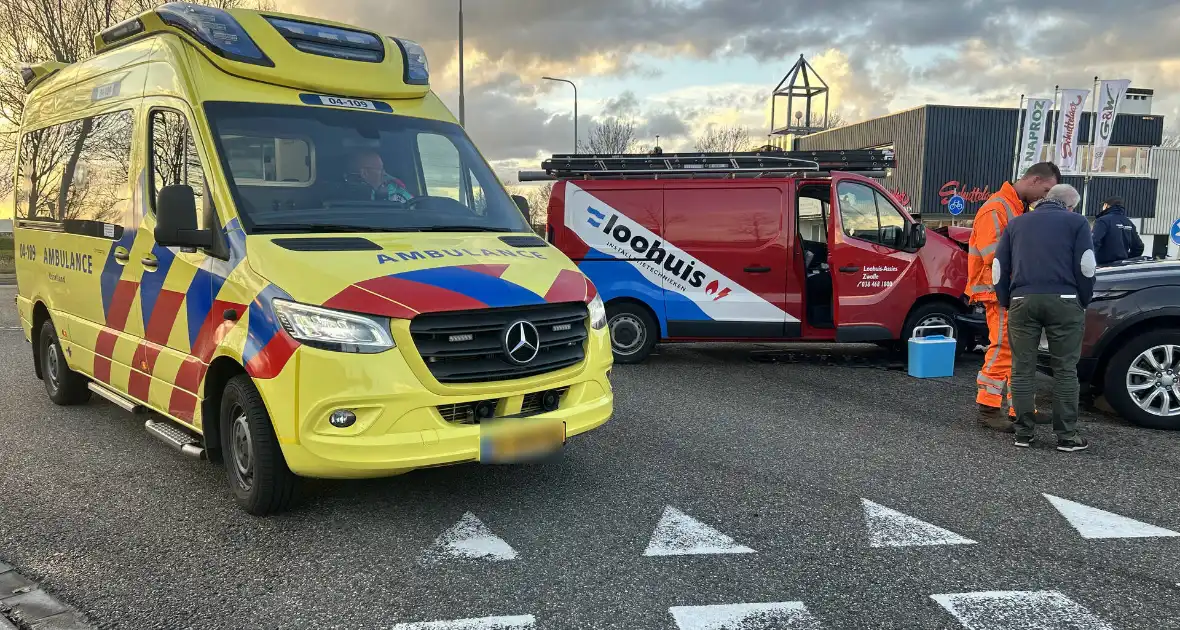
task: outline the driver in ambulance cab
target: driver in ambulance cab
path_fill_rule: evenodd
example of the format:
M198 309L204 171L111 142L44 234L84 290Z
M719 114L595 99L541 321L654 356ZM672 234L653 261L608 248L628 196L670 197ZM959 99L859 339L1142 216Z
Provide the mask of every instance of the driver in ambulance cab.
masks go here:
M356 152L352 157L350 172L359 174L362 180L370 187L372 195L370 199L384 201L407 202L415 196L409 191L403 181L385 172L383 160L376 151L366 149Z

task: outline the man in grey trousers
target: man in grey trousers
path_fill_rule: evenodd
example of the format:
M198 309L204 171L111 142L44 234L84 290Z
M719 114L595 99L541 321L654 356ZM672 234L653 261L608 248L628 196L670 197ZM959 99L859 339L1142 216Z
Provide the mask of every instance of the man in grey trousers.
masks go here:
M1043 201L1031 211L1012 220L1000 240L991 270L999 304L1009 312L1009 335L1013 364L1011 383L1013 405L1017 415L1015 446L1026 448L1033 442L1036 423L1035 398L1038 347L1043 331L1048 342L1054 378L1053 427L1057 437L1057 450L1067 452L1086 451L1089 443L1078 435L1079 393L1077 366L1081 352L1085 311L1092 297L1096 264L1091 233L1086 218L1072 211L1079 201L1079 194L1071 185L1059 184L1051 189Z

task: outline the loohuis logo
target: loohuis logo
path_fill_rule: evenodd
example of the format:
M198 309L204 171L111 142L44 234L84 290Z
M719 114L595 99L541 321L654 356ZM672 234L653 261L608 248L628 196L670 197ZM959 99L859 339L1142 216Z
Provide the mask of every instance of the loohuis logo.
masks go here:
M696 261L679 258L665 248L660 240L651 240L640 234L634 234L631 228L619 223L619 214L611 213L608 219L607 214L589 206L587 223L611 238L611 246L629 259L638 259L653 271L682 291L686 291L688 286L695 288L704 288L704 293L713 297L713 301L721 300L731 294L732 288L722 286L720 279L714 279L706 285L707 273L703 270L696 268Z

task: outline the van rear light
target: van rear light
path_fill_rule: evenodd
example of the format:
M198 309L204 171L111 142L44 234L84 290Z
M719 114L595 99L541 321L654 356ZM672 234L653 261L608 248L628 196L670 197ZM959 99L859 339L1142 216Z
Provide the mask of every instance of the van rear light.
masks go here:
M222 57L231 60L274 68L274 63L263 53L248 34L232 15L222 9L183 2L170 2L156 9L156 13L165 24L182 30Z
M377 36L361 31L274 17L265 17L267 21L295 48L306 53L347 60L376 63L384 60L385 52L384 44Z

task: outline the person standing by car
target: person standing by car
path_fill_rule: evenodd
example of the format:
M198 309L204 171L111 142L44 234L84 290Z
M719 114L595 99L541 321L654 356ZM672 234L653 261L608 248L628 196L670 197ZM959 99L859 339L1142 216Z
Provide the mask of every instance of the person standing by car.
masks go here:
M993 279L1000 308L1007 309L1010 316L1009 333L1012 352L1011 391L1017 416L1015 446L1027 448L1032 444L1036 423L1035 396L1038 347L1043 332L1047 340L1054 380L1053 425L1059 451L1072 452L1088 449L1088 442L1077 434L1079 391L1077 367L1082 347L1085 310L1092 299L1096 264L1093 243L1087 220L1069 209L1077 205L1080 195L1072 186L1062 184L1053 187L1034 211L1011 221L1000 240L992 266Z
M1011 406L1011 396L1008 386L1012 367L1008 336L1007 312L1000 307L992 278L992 265L998 243L1010 221L1024 214L1029 205L1042 199L1052 187L1060 182L1061 174L1057 166L1049 161L1032 165L1016 183L1004 183L1000 190L987 201L976 214L969 243L967 295L973 301L984 305L989 333L989 344L983 365L977 377L978 394L976 400L979 406L981 423L993 429L1012 432L1015 413ZM1003 412L1006 401L1008 408L1007 418Z
M1104 265L1142 256L1144 249L1144 245L1135 226L1126 216L1123 200L1117 196L1104 201L1103 209L1098 215L1093 227L1092 236L1097 264Z

